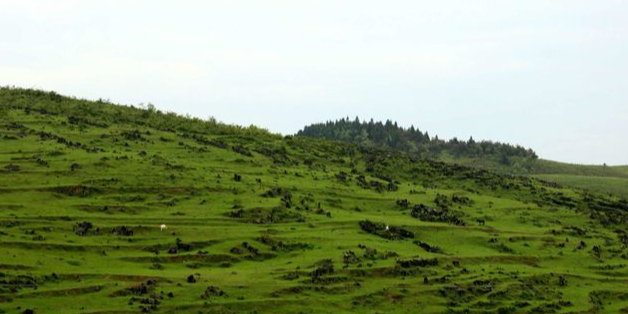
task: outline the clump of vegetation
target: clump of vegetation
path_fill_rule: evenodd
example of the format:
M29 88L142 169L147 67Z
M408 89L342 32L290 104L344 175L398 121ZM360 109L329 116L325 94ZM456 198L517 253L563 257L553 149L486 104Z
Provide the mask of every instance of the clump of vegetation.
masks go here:
M285 223L288 222L305 222L306 218L302 214L286 208L284 207L274 207L272 208L254 208L246 210L244 209L239 209L228 213L229 217L243 220L248 223L259 224Z
M438 264L438 259L424 259L416 258L414 259L398 260L397 263L400 267L406 268L417 267L422 267L437 266Z
M419 204L414 206L411 212L411 216L420 220L430 222L442 222L461 226L465 226L466 224L462 218L460 218L458 214L446 208L449 208L441 204L441 208L437 209L423 204Z
M383 223L377 223L366 220L359 222L361 229L369 233L391 240L401 240L409 238L414 238L414 233L405 229L395 226L389 226Z
M298 242L292 243L285 243L284 241L278 240L274 238L269 234L265 234L257 238L257 241L270 247L272 251L284 251L288 252L298 250L303 250L312 249L313 247L311 244Z
M440 247L436 246L433 246L421 241L417 241L419 240L412 242L427 252L434 253L443 253L443 251Z

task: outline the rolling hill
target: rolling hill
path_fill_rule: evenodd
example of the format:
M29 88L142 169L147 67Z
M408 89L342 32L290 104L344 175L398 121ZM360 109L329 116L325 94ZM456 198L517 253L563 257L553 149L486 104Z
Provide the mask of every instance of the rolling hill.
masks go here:
M628 166L584 165L572 164L540 159L534 151L517 145L488 141L476 141L472 138L466 141L455 138L446 141L415 128L404 128L389 120L385 122L361 121L356 117L353 121L348 118L309 125L298 132L297 136L334 140L348 141L366 147L379 147L397 149L424 158L469 166L514 175L529 175L578 188L583 188L605 193L612 193L628 199Z
M436 161L398 150L295 136L280 136L255 127L246 128L179 116L152 108L144 109L65 97L52 92L2 87L0 97L0 313L494 313L616 313L628 311L628 232L628 203L614 196L563 187L546 181Z

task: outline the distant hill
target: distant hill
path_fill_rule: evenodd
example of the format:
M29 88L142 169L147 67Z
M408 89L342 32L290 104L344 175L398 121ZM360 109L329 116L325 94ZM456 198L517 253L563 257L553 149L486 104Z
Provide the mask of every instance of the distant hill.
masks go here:
M468 140L462 140L455 138L448 140L439 139L437 135L432 136L426 131L422 131L415 127L405 128L389 120L385 122L362 121L357 117L353 120L347 118L309 125L298 132L297 136L334 140L348 141L366 147L377 147L390 148L407 152L425 158L495 171L503 173L519 175L529 175L567 185L599 191L612 193L628 198L628 166L582 165L572 164L540 159L534 150L517 145L490 141L476 141L472 137Z

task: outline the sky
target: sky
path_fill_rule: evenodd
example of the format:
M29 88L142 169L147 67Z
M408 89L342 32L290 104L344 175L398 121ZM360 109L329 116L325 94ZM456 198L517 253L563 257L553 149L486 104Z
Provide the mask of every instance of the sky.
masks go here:
M482 139L518 144L534 149L542 158L574 163L628 165L628 0L524 0L358 1L332 0L249 1L231 0L187 1L95 0L0 0L0 85L53 90L66 95L92 99L101 98L124 104L152 103L159 109L246 126L252 124L283 134L294 134L305 125L345 117L396 121L403 126L415 126L441 138Z

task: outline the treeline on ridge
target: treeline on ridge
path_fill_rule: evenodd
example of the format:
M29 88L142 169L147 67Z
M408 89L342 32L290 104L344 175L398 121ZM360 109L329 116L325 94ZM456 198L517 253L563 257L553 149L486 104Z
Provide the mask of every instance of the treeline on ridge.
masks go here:
M468 158L491 157L503 164L509 164L511 158L515 157L534 160L539 158L532 149L527 149L522 146L490 141L475 141L472 137L467 141L454 138L446 141L438 138L438 136L430 137L427 131L423 132L413 126L406 128L401 127L395 122L388 120L384 123L371 121L361 121L357 116L353 121L348 118L309 125L300 130L296 135L316 138L349 141L364 146L375 146L392 148L416 154L422 157L439 159L445 155L455 158L468 157Z

